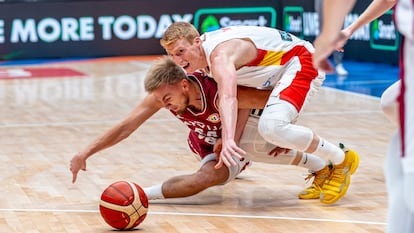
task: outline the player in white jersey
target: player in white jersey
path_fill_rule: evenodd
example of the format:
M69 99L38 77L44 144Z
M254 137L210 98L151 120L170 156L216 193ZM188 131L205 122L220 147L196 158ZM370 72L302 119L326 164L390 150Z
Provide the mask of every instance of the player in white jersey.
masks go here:
M400 80L392 85L385 91L381 97L381 102L382 108L387 118L397 125L399 125L399 129L392 136L388 149L384 167L385 171L385 178L388 195L388 203L387 228L386 232L393 233L395 232L408 233L414 232L414 142L414 77L414 70L412 66L414 59L414 2L411 0L391 1L387 0L374 0L355 22L342 31L336 39L336 44L342 44L359 28L375 19L397 4L394 10L394 18L398 29L403 36L400 51ZM341 16L336 14L335 18L330 18L327 20L337 20ZM321 57L315 58L315 64L317 64ZM331 30L329 33L334 36L336 32ZM321 48L320 55L326 52Z
M280 30L265 27L243 26L228 27L204 34L200 36L194 26L185 22L179 22L171 24L164 34L161 43L168 55L188 72L203 70L213 77L218 85L220 100L219 108L223 127L223 145L217 169L224 163L227 167L234 165L233 156L240 158L246 153L235 142L237 111L236 85L240 85L262 89L272 89L272 93L259 120L258 129L262 137L269 142L278 146L314 154L327 160L332 161L334 165L333 174L325 180L320 193L320 199L322 203L330 204L335 202L345 195L350 183L350 177L358 167L359 157L353 150L338 147L315 134L311 129L294 124L305 104L318 90L324 79L324 73L313 68L312 61L313 48L311 44L288 33Z

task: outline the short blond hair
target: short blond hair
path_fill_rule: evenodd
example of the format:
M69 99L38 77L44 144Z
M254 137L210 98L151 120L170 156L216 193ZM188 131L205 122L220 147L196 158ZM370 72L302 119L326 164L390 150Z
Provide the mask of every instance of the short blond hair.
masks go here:
M177 65L170 57L164 56L164 57L154 62L147 74L144 81L144 87L146 91L150 93L154 91L162 85L164 84L173 85L184 79L188 79L186 73L183 68Z
M191 44L193 43L194 38L199 37L200 35L196 28L191 24L187 22L175 22L168 27L164 33L163 36L160 41L161 46L164 47L164 48L177 40L184 38Z

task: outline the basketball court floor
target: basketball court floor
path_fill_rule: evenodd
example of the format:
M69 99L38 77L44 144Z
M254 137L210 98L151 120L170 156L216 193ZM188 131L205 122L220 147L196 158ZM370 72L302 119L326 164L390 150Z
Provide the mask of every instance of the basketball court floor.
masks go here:
M69 160L78 152L127 115L146 94L143 87L143 78L154 57L127 57L119 58L45 62L0 63L0 232L114 232L100 216L98 207L101 193L110 184L119 180L130 180L144 187L160 183L173 176L192 173L199 168L199 163L188 149L186 141L187 128L165 110L159 112L127 139L113 147L98 153L88 160L86 172L81 171L75 184L71 183L72 175L69 169ZM346 196L333 205L325 205L316 200L298 200L296 194L311 184L304 181L307 171L302 168L255 163L236 180L224 186L214 187L190 198L150 201L148 216L135 232L145 232L210 233L215 232L238 233L257 232L274 233L284 232L307 233L339 232L376 233L385 231L387 206L383 172L383 163L389 137L396 126L388 122L381 112L378 98L384 89L396 80L398 69L389 65L346 62L345 66L350 73L346 78L329 75L324 87L305 110L298 123L308 126L327 139L336 143L341 142L360 153L360 167L352 177L351 185Z

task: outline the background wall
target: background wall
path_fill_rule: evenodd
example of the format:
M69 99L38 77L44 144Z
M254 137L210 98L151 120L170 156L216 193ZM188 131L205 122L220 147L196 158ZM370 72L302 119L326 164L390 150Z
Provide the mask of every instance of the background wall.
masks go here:
M219 1L215 0L207 1L191 1L177 0L173 1L157 0L146 1L142 0L104 0L96 1L92 0L74 1L42 0L44 1L10 1L0 2L0 60L8 60L42 58L120 56L164 54L159 42L164 31L172 22L181 21L187 21L193 23L201 33L229 25L255 25L275 27L288 31L304 39L312 41L319 32L318 16L314 11L314 2L299 0L261 0L251 1L233 0ZM391 11L357 32L351 39L345 47L345 59L378 62L392 64L398 64L398 50L400 39L392 21ZM371 0L360 0L345 21L345 25L351 24L369 4Z

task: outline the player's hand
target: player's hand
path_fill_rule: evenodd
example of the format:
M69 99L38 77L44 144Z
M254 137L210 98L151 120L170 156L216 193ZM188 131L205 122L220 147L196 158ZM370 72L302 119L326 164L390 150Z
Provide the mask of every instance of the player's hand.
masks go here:
M329 38L325 36L318 36L314 42L315 51L313 55L313 64L316 69L319 69L324 71L327 73L332 73L334 72L334 68L330 62L329 63L328 58L333 51L337 48L343 47L347 39L345 35L341 33L339 33L337 37L333 39Z
M220 155L219 161L215 166L216 170L222 167L223 163L228 167L232 166L236 166L238 164L233 160L233 156L237 159L243 160L243 155L247 154L246 153L246 152L237 146L234 140L226 140L228 141L223 141L222 148Z
M336 49L336 51L340 52L344 52L344 48L343 48L346 43L352 35L352 33L349 29L345 28L347 29L343 29L340 33L339 39L340 38L342 38L342 41L341 42L337 44Z
M271 156L275 157L282 154L287 154L290 150L290 149L279 147L278 146L276 147L269 152L268 155Z
M72 179L72 183L75 183L77 178L77 175L80 169L81 170L86 171L86 160L79 154L77 154L71 159L70 164L70 171L71 171L73 176Z
M218 139L217 140L213 148L213 153L214 151L217 160L219 160L220 156L220 153L222 149L222 139L220 138Z

